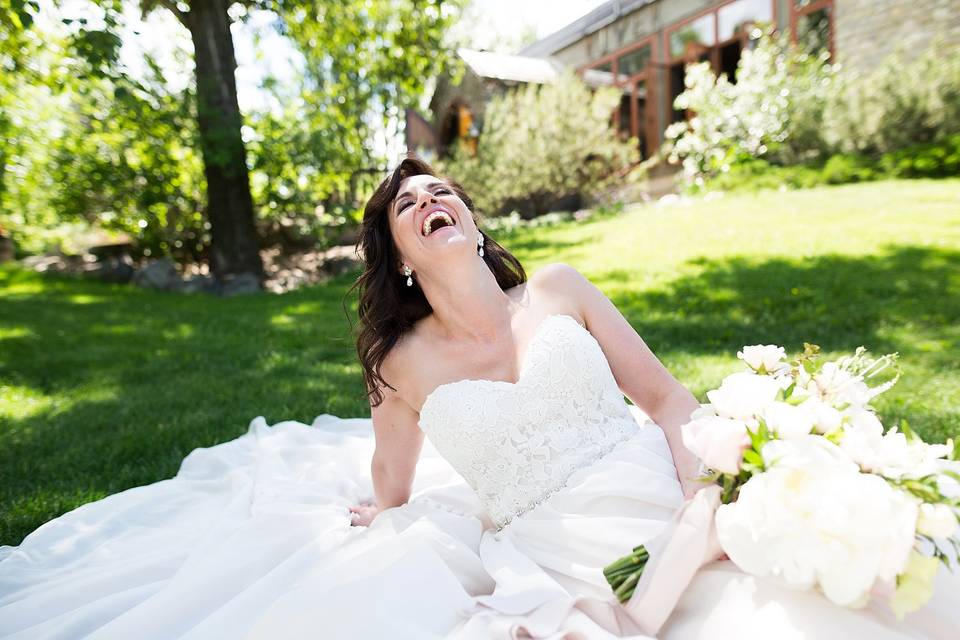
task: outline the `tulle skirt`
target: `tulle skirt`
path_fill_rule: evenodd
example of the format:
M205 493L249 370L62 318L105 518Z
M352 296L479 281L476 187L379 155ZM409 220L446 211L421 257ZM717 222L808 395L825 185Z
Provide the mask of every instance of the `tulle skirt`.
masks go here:
M638 431L598 461L573 473L563 488L497 532L464 479L425 441L409 503L381 512L369 527L351 527L348 506L373 496L369 469L374 443L371 420L321 415L310 425L288 420L269 427L261 416L253 420L246 435L216 446L192 451L174 478L125 491L80 507L39 527L17 547L0 547L0 638L263 638L394 638L645 638L614 599L601 568L660 532L681 502L680 487L663 433L633 406ZM941 569L935 601L898 623L882 606L853 611L835 607L818 594L799 592L741 574L730 562L717 562L701 569L659 637L666 638L956 638L960 623L960 582Z

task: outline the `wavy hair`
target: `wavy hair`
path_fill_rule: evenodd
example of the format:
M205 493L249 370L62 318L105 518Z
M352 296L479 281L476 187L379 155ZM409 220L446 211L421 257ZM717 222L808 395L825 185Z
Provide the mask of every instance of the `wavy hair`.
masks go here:
M447 184L465 204L479 227L473 202L457 182L434 171L431 166L411 151L383 180L366 204L356 249L364 264L363 271L347 292L359 291L358 316L361 324L356 336L356 346L366 385L368 400L373 408L383 401L382 385L397 391L381 376L380 368L387 355L404 334L419 320L431 314L433 310L415 278L413 286L406 286L405 279L397 270L400 260L389 226L388 209L399 191L400 184L407 176L430 175ZM505 290L527 281L526 274L518 259L482 230L484 238L484 262L491 271L501 289Z

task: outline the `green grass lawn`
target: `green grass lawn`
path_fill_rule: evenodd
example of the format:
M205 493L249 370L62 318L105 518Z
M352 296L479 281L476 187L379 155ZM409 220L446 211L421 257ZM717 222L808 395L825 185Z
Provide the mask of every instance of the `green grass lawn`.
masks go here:
M745 344L775 342L794 352L806 341L820 344L829 353L849 352L862 343L876 353L899 351L905 378L875 403L885 421L905 419L930 441L960 435L960 180L873 183L786 193L764 192L672 207L639 207L615 217L517 232L500 240L518 255L529 273L548 262L561 261L575 266L606 292L675 375L699 396L739 366L734 353ZM0 544L18 544L25 535L50 518L114 492L173 476L187 452L240 436L254 417L264 415L270 424L289 418L309 423L317 414L369 415L342 299L353 275L281 296L266 294L230 299L148 292L129 287L42 276L8 266L0 268Z

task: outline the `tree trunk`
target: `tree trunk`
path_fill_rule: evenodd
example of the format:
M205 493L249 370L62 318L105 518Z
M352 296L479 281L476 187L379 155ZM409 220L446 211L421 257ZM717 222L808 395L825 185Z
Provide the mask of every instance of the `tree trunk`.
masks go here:
M241 134L242 119L238 105L235 73L236 63L227 9L231 0L192 0L185 21L191 33L195 51L196 83L199 132L207 185L207 214L211 227L211 270L218 279L241 274L252 274L261 282L264 273L256 234L245 149Z

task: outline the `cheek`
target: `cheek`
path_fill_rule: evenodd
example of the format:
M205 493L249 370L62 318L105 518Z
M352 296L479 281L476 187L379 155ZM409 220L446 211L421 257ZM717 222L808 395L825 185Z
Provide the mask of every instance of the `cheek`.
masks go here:
M410 238L406 237L409 229L404 228L403 219L398 220L394 218L390 220L388 225L393 242L396 247L400 248L410 241Z

